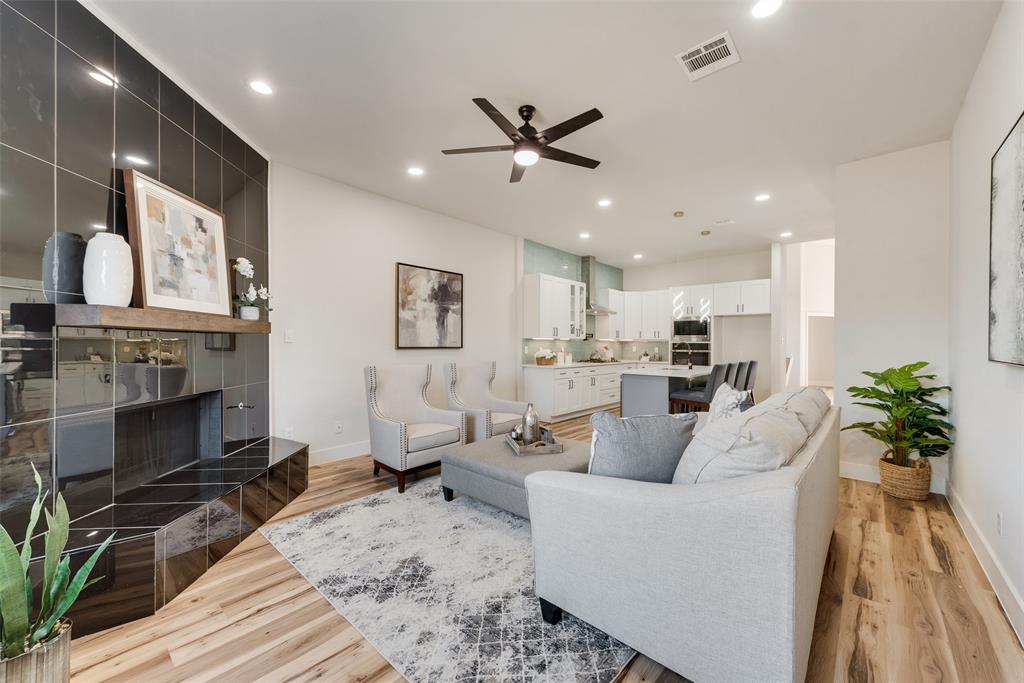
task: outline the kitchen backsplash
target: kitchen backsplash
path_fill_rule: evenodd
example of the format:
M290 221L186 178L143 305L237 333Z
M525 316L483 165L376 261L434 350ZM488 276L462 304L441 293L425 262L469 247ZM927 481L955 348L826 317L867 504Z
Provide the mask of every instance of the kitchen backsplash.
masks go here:
M574 340L570 341L540 340L523 339L525 351L522 361L526 363L533 363L536 352L543 349L549 349L555 352L562 350L571 353L574 361L587 360L595 349L600 350L606 345L617 360L637 360L642 353L647 352L653 357L657 354L660 359L666 361L670 361L670 342L613 342Z

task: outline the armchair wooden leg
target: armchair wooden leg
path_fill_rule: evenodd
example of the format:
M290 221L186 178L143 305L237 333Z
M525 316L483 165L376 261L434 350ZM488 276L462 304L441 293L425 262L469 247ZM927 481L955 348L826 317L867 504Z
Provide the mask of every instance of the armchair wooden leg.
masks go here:
M563 615L563 610L555 605L542 598L539 598L543 621L553 625L559 623Z
M405 492L405 482L406 472L398 472L396 474L398 486L398 491L400 494Z
M446 487L442 487L443 495L445 501L450 503L453 499L453 495L454 493L453 489Z
M380 464L375 461L374 460L373 467L373 476L379 476L380 468Z

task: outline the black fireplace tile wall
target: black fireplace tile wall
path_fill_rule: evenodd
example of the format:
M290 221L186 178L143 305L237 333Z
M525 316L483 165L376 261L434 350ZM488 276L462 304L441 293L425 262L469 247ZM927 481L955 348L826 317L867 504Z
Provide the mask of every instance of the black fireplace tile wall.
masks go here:
M3 283L41 292L43 249L55 231L74 232L87 240L98 231L109 230L127 237L127 218L120 169L135 168L225 212L227 233L252 250L267 251L266 224L267 161L77 2L70 0L0 0L0 186L5 190L0 196L0 277ZM196 137L205 146L196 154ZM266 282L266 270L256 276Z
M45 31L7 6L0 6L0 74L4 87L0 94L2 101L3 124L0 128L0 142L20 149L41 159L52 162L54 157L54 80L55 76L53 42ZM31 8L22 7L31 16Z
M159 340L159 399L173 398L190 394L194 392L192 335L188 333L170 332L159 332L155 334Z
M114 408L115 339L111 331L98 329L58 327L56 354L57 361L55 401L56 415L61 416Z
M55 452L54 469L57 490L63 495L72 519L83 517L113 504L114 430L114 413L112 409L55 418L54 425Z
M269 385L266 383L246 384L245 414L246 428L246 444L253 444L266 439L269 435Z
M194 390L198 393L220 389L223 385L223 348L237 343L236 334L200 333L192 333Z
M164 527L163 568L163 603L168 602L186 588L208 569L207 547L208 543L208 506L203 506Z
M19 535L26 528L32 504L36 497L37 490L32 469L33 465L41 477L43 491L54 491L51 476L54 448L53 419L33 422L0 426L0 503L0 525L13 532L14 538L20 540Z
M223 451L224 455L229 455L238 451L245 447L247 430L246 386L226 388L222 391L223 400L223 430L224 446Z
M236 487L226 493L209 505L208 522L208 561L211 565L223 557L240 542L241 522L241 487Z
M264 473L242 485L241 512L243 530L247 528L256 529L268 519L268 472Z
M243 386L246 382L245 338L241 335L236 335L236 342L233 348L222 352L223 356L223 384L224 388Z

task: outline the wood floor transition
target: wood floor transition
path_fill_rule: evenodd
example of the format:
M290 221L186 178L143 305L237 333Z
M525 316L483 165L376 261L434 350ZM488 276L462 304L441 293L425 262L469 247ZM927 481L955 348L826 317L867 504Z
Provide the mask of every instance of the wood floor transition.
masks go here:
M840 509L820 595L807 682L940 681L1011 683L1024 682L1024 655L979 564L944 498L937 496L918 504L886 497L872 484L843 479L840 484ZM73 641L72 678L75 683L124 681L154 683L169 681L265 682L322 680L333 681L402 681L401 677L363 638L259 533L254 533L156 615ZM309 489L269 523L354 499L394 486L394 476L373 477L369 456L311 468ZM646 657L638 656L619 680L625 683L684 681ZM564 437L589 439L590 431L586 417L557 425L556 433Z

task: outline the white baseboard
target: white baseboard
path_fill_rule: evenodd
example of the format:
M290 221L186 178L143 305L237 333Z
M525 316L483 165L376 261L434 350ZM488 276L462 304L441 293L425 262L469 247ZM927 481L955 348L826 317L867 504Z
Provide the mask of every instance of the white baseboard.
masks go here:
M877 462L866 463L853 461L840 460L840 477L870 482L878 484L880 480ZM945 474L945 468L934 467L930 487L930 492L947 495L948 483Z
M988 544L968 511L963 505L953 486L950 485L948 499L952 510L991 584L996 595L1019 641L1024 645L1024 602L1013 586L1006 578L1007 574Z
M370 453L370 444L369 440L356 442L335 446L310 452L310 465L323 464L330 462L366 455Z

